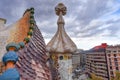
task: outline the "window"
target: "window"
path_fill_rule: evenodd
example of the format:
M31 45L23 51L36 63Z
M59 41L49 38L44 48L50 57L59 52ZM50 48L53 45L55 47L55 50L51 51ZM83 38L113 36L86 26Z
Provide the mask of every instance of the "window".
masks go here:
M62 60L63 60L63 56L60 56L59 59Z
M117 58L114 58L114 62L116 67L118 67L118 62Z
M111 70L110 74L113 75L113 72Z
M108 54L109 57L112 55Z
M120 50L117 51L120 52Z
M118 66L117 68L116 66L116 70L119 70Z
M109 61L110 65L112 65L111 60L109 57Z
M114 54L114 57L116 57L116 54Z
M112 69L112 66L110 66L110 69Z
M115 62L115 66L118 67L118 62Z
M111 51L109 50L107 50L107 53L111 53Z
M117 58L114 58L115 63L117 60Z

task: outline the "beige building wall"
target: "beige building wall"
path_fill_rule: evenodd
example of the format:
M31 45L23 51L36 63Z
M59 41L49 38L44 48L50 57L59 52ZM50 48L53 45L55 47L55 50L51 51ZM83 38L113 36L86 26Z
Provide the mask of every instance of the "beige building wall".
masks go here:
M108 66L110 78L113 77L117 76L115 75L116 71L120 71L120 45L115 45L117 46L108 46L106 50L107 56Z
M78 66L80 66L80 53L74 53L72 56L72 60L73 70Z
M86 55L86 64L85 69L87 73L88 71L88 74L94 73L96 75L103 78L104 80L108 80L107 67L105 55L105 52L103 51L97 51L99 52L95 51L90 51L92 52L88 52Z

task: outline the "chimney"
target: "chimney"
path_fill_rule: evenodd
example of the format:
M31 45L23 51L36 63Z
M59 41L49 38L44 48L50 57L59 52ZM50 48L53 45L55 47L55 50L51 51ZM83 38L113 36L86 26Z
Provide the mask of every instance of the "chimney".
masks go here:
M3 28L6 23L6 19L0 18L0 29Z

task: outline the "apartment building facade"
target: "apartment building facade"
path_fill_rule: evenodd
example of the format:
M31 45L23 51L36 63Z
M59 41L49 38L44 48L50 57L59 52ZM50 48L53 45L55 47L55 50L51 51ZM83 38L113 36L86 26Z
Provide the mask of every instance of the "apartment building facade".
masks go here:
M108 46L106 49L107 59L108 65L108 69L110 77L111 78L116 76L115 72L116 74L116 71L120 71L120 45L116 45L114 46Z
M86 64L85 69L87 73L88 71L88 74L91 74L92 73L96 75L97 76L101 77L105 80L109 80L109 76L108 71L107 63L106 50L107 44L103 43L105 44L101 44L100 46L97 46L93 48L86 52Z

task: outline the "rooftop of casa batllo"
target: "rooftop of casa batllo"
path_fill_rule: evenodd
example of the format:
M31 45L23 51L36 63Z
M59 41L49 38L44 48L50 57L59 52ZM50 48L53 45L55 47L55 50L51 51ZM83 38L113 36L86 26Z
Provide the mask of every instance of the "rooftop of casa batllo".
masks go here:
M4 56L8 53L12 55L9 51L14 51L18 56L18 60L15 64L14 68L18 70L21 80L51 80L52 78L55 80L68 80L65 78L69 78L69 80L72 80L71 71L72 64L71 61L71 55L80 48L82 49L86 47L85 49L91 48L101 43L115 44L119 44L119 19L118 14L119 16L119 10L118 8L120 7L118 4L120 1L118 0L117 1L107 0L103 2L99 1L95 1L91 2L87 1L72 1L68 2L64 0L62 4L57 1L53 0L51 2L47 1L43 1L44 4L38 5L43 2L38 0L39 4L37 1L32 1L34 2L33 4L31 0L28 5L26 1L23 1L24 4L20 3L18 8L12 5L11 6L11 1L9 6L15 8L11 10L10 14L12 14L8 19L4 19L9 15L9 10L5 12L2 10L5 14L0 13L2 15L0 19L0 57L1 65L4 65L4 60L3 62ZM63 56L67 56L68 58L62 62L58 59L54 59L54 56L59 57ZM51 56L54 63L51 69L47 63L47 62ZM60 68L63 68L70 71L64 75L69 76L67 77L63 77L63 73L67 71L61 71L62 69ZM8 57L11 55L8 55L6 59L9 61L8 58L13 61L13 57ZM0 3L1 5L2 6L9 2L5 1L5 2ZM19 1L13 1L13 3L17 3L15 5L19 3ZM16 17L16 15L20 15L21 14L21 18ZM69 62L69 64L65 65L65 67L62 65L67 63ZM29 4L33 5L33 7L32 8ZM10 8L5 6L5 9ZM10 20L13 24L10 25ZM53 5L52 10L50 6ZM52 72L56 73L55 76ZM48 12L44 13L44 10ZM28 8L24 7L26 6L30 8ZM7 69L2 69L5 70L7 71ZM69 67L66 66L69 65ZM80 43L81 40L81 45Z

